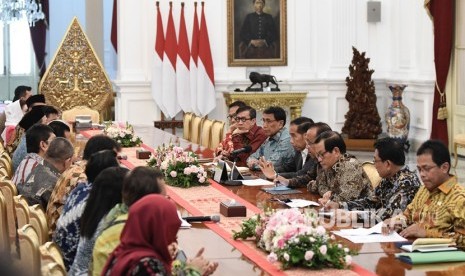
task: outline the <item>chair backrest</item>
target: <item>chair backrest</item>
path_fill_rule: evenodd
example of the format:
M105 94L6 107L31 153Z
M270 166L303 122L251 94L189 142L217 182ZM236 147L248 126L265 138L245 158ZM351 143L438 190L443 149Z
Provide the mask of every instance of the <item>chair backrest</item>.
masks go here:
M64 268L64 264L63 257L59 248L54 242L49 241L42 245L40 245L39 249L41 264L42 267L50 263L56 263Z
M216 120L214 120L212 128L211 140L210 147L211 149L215 149L223 139L224 137L224 130L225 122Z
M12 251L12 253L16 252L16 218L15 213L14 198L17 194L16 186L9 180L4 178L0 178L0 192L2 193L5 200L6 208L6 215L8 228L8 232L10 241L10 248Z
M0 193L0 252L10 252L10 242L8 228L7 210L5 197L4 197L2 193Z
M380 183L382 178L379 175L373 162L367 162L369 161L362 163L362 167L367 175L370 181L373 188L376 188L379 184Z
M40 268L39 245L39 241L38 236L36 232L32 226L28 224L18 229L18 236L20 251L20 258L19 263L23 269L29 269L29 275L40 275Z
M10 155L5 151L3 151L0 156L0 166L1 168L5 168L3 171L4 174L6 171L6 176L10 179L12 178L13 174L13 170L12 161Z
M201 137L200 142L201 146L208 148L210 148L211 139L211 135L212 131L213 121L209 119L205 119L203 122L201 129Z
M41 269L42 276L65 276L67 275L66 271L64 267L57 263L48 263L45 265L43 265L42 264Z
M3 133L3 132L5 128L6 119L6 115L4 111L3 111L1 112L0 113L0 134ZM1 137L0 140L2 140Z
M88 108L90 107L82 106L77 106L73 108L68 110L63 111L62 115L62 119L66 122L75 122L75 120L76 116L81 115L90 115L93 123L100 123L100 116L98 111Z
M65 276L67 275L66 271L64 267L57 263L49 263L45 265L43 265L41 266L41 270L42 276Z
M195 114L191 112L185 112L183 118L183 138L187 140L191 139L190 138L189 136L191 132L192 119L194 118Z
M49 241L48 230L48 226L44 210L43 211L42 207L38 204L29 207L29 212L30 216L29 218L29 222L34 228L38 234L40 244L44 244L45 242Z
M17 224L17 228L19 229L23 227L24 225L29 224L30 217L29 208L28 204L26 200L22 195L19 195L14 197L14 203L16 216Z
M201 128L204 118L202 117L195 116L192 120L192 129L190 135L189 134L191 143L200 144L200 134Z

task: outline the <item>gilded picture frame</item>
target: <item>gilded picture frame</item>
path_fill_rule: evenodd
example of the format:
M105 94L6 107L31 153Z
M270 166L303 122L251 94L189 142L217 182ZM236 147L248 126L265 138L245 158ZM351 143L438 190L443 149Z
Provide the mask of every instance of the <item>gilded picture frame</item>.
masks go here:
M287 0L227 0L228 25L228 66L287 66L287 25L286 16L287 12L286 8Z

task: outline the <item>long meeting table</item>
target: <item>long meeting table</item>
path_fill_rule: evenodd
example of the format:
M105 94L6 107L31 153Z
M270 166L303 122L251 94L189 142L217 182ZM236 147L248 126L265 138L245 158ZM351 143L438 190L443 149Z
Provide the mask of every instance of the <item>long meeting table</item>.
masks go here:
M353 261L359 269L351 271L341 271L341 273L330 273L336 275L353 275L357 273L365 275L451 275L465 275L465 263L445 263L426 265L417 265L413 266L400 261L393 255L402 251L392 243L377 243L355 244L347 240L337 237L338 241L353 250L357 251L359 255L353 256ZM218 268L214 275L259 275L276 274L263 269L252 260L235 247L224 237L218 234L203 223L194 223L191 229L181 229L178 234L179 245L185 251L188 256L194 256L200 247L205 247L204 257L219 262ZM135 133L143 139L146 148L155 148L163 144L176 143L182 147L200 153L202 159L211 157L211 152L169 133L153 127L134 125ZM262 187L240 186L224 186L219 189L225 189L230 193L245 201L256 209L264 210L264 208L285 208L273 199L280 196L274 196L262 191ZM301 194L285 195L286 198L302 198L317 201L319 195L309 193L303 189ZM306 270L304 275L329 275L324 271ZM88 137L95 135L96 131L85 131L80 134ZM141 160L130 166L143 165L145 161ZM185 215L189 214L188 210L182 208L181 212ZM180 194L179 201L183 202L182 191ZM219 186L218 182L211 185ZM130 155L132 150L126 150ZM215 213L219 213L219 204L218 209ZM178 206L183 207L178 202Z

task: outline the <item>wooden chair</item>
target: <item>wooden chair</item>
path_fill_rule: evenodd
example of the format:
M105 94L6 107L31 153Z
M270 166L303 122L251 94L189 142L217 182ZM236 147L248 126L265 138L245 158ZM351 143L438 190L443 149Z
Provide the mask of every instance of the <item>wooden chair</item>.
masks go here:
M203 123L204 118L202 117L195 116L192 120L192 129L190 135L189 135L191 143L200 144L200 139L201 127Z
M64 267L57 263L49 263L45 265L43 265L41 266L41 270L42 276L65 276L67 275L66 271Z
M191 112L188 112L184 114L183 119L183 138L187 140L191 139L190 138L189 136L191 132L191 128L193 117L194 119L195 114Z
M203 122L201 129L201 137L200 142L201 146L202 146L206 148L210 148L211 141L211 137L212 131L213 121L209 119L205 119Z
M370 181L373 188L373 189L377 187L381 181L382 178L380 177L376 168L373 162L372 162L367 161L362 164L363 171L364 170L368 177Z
M29 224L30 218L29 206L26 200L22 195L19 195L14 197L15 214L16 214L17 226L18 229L21 229L24 225Z
M214 120L212 128L210 147L211 149L215 149L223 139L224 137L224 130L225 122L216 120Z
M29 222L34 228L38 234L40 244L43 244L50 240L49 238L48 231L48 226L44 210L42 208L39 204L35 204L37 205L30 206L29 209Z
M41 264L42 269L49 264L54 263L55 263L65 269L64 264L63 258L60 250L58 246L53 242L46 242L46 243L40 246L39 249Z
M12 177L14 172L13 171L12 161L10 155L5 151L3 151L0 156L0 166L1 168L5 168L2 173L5 173L5 171L7 175L6 175L10 180Z
M76 116L81 115L90 115L93 123L99 123L100 121L100 115L98 111L88 108L90 107L82 106L77 106L73 108L68 110L63 111L62 115L62 119L66 122L75 122L75 120Z
M10 252L10 242L8 228L7 210L7 206L5 198L1 192L0 195L0 252Z
M14 202L14 198L17 194L17 190L13 183L9 180L4 178L0 178L0 191L5 199L6 209L6 216L8 229L8 233L10 242L10 249L12 254L16 254L17 250L16 245L16 220Z
M37 234L34 228L30 224L26 224L18 230L18 236L20 252L20 256L19 263L23 269L29 269L29 275L40 275L40 268L39 245L39 239Z
M458 156L457 151L459 147L464 149L465 145L465 134L458 134L453 137L454 152L454 166L452 167L456 168L458 161Z

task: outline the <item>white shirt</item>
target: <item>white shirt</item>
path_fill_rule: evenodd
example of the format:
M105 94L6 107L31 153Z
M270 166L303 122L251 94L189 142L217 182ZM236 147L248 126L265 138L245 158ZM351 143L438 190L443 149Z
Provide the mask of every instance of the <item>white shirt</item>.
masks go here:
M308 149L306 147L302 152L301 150L302 160L302 168L305 164L308 153Z
M5 115L6 119L5 124L5 128L1 135L2 138L5 142L6 138L6 134L7 128L9 126L15 126L20 122L24 115L25 111L25 110L22 109L20 104L20 100L16 100L16 101L9 104L5 107ZM27 110L27 106L25 104L24 108Z

